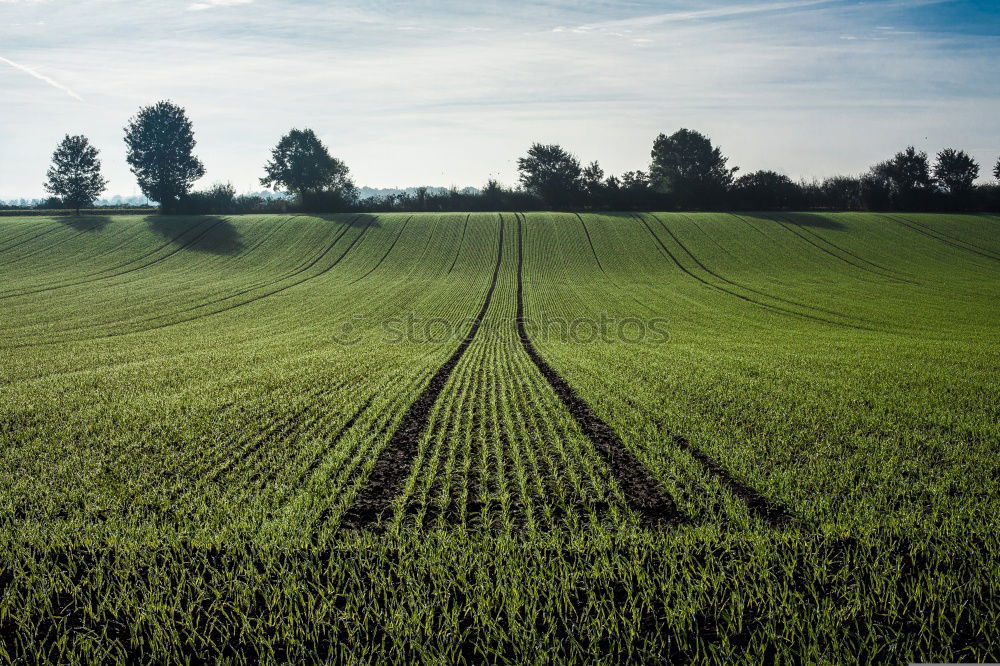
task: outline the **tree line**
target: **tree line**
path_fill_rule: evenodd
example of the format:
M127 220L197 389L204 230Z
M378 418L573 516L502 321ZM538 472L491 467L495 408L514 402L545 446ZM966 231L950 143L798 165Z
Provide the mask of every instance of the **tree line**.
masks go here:
M738 176L739 168L728 166L728 158L704 135L688 128L657 136L653 142L648 169L607 176L597 160L585 165L561 145L534 143L518 161L519 183L513 188L490 179L481 190L432 193L421 187L414 192L360 199L346 163L333 156L312 129L293 129L279 139L263 169L261 185L288 193L288 199L270 199L257 195L238 195L231 184L219 184L202 191L191 191L194 183L205 175L204 164L193 154L196 145L192 125L184 109L168 100L141 109L125 126L126 159L142 192L168 214L266 212L287 212L503 210L541 208L557 210L797 210L818 209L853 210L1000 210L1000 183L976 185L981 166L965 151L949 148L938 152L932 165L929 155L910 146L858 176L834 176L818 182L794 181L784 174L763 169ZM54 151L44 188L76 213L92 204L107 187L97 150L83 135L66 136ZM1000 182L1000 158L992 171Z

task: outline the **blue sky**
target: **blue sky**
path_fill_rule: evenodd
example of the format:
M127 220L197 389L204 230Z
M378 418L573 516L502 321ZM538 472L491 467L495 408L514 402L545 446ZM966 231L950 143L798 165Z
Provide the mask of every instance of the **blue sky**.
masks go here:
M64 133L85 133L101 150L111 195L138 193L124 160L122 126L141 105L168 98L188 108L207 175L199 186L229 180L240 190L255 190L270 148L289 127L312 127L351 168L358 185L481 185L491 176L514 184L516 159L532 141L559 142L586 161L597 159L611 173L647 167L653 137L685 126L706 132L743 171L767 168L806 178L857 172L911 143L931 153L952 145L972 152L988 175L1000 152L1000 4L994 0L747 0L723 2L556 0L545 2L369 1L213 0L0 0L0 198L40 196L50 153Z

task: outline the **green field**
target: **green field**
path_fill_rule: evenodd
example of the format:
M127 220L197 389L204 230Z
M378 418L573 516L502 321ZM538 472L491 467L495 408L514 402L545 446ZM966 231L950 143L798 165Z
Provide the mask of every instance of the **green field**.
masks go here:
M1000 660L1000 217L991 216L874 214L475 214L322 216L3 218L0 233L0 663L532 662L821 663Z

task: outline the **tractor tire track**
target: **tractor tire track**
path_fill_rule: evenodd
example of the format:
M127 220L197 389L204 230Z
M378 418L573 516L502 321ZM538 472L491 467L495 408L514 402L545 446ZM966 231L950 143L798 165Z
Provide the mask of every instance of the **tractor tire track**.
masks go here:
M773 528L783 527L799 521L784 504L768 498L756 490L737 479L722 465L710 456L692 445L686 438L670 429L663 421L660 416L629 397L625 395L624 400L635 409L644 414L681 450L693 457L710 475L714 477L764 522Z
M674 241L702 270L727 284L740 289L746 290L759 296L803 308L846 319L852 319L867 324L872 324L870 322L838 312L815 306L810 305L764 292L729 279L717 273L703 264L657 215L649 213L671 237Z
M611 284L617 289L622 289L617 283L606 271L601 263L584 220L579 213L575 213L583 228L594 257L597 264L602 273ZM637 298L632 294L632 290L624 290L634 302L650 312L654 311L652 307Z
M455 266L458 262L458 258L462 253L462 247L465 243L465 233L469 226L469 218L472 217L472 213L465 216L465 224L462 225L462 238L458 242L458 248L455 252L455 258L451 260L451 266L448 267L448 272L444 275L450 275Z
M353 220L345 225L326 248L312 261L307 261L299 264L296 268L270 280L261 281L248 288L180 310L174 311L171 315L183 314L238 297L248 293L269 287L301 274L313 266L331 251L351 227Z
M413 216L410 216L405 220L399 233L388 248L386 252L372 268L360 277L348 283L349 285L354 284L364 279L374 272L390 254L405 231L406 227Z
M25 229L15 230L9 235L1 239L0 238L0 243L10 243L14 244L21 239L25 239L34 235L38 235L38 227L44 228L47 226L44 219L36 220L36 225L32 226L30 225ZM4 248L0 248L0 253L5 252Z
M437 371L406 412L389 441L379 455L369 477L342 521L345 528L362 528L373 525L390 510L394 500L399 494L419 449L420 439L428 427L431 409L443 390L451 374L478 332L491 302L498 280L503 257L504 223L501 215L496 263L490 285L486 292L483 304L467 335L448 359Z
M895 282L904 282L915 285L919 283L892 275L886 275L879 271L874 270L862 264L858 264L829 250L806 236L804 236L788 225L796 223L790 220L782 221L776 213L773 216L769 218L811 245L818 250L846 264L871 275ZM837 247L821 236L816 237L831 246ZM865 263L870 263L863 259L859 260Z
M676 506L642 464L623 443L613 429L600 419L587 403L579 397L567 381L554 370L536 350L528 335L524 325L523 280L523 239L522 218L518 215L518 247L517 268L516 323L518 337L524 350L573 417L580 429L592 443L613 475L628 504L648 524L677 523L685 520Z
M77 231L67 237L45 246L27 254L18 255L16 258L0 263L0 266L8 266L17 263L34 256L48 251L54 248L64 244L92 231L91 229Z
M152 322L164 317L187 313L213 304L231 299L248 292L253 291L272 285L301 273L313 265L332 249L349 227L348 224L337 236L332 243L311 262L307 259L299 264L297 268L272 280L264 281L235 293L166 314L151 318L143 319L133 322L139 324ZM197 241L212 230L214 224L196 237L190 240L170 253L142 267L112 276L108 276L94 280L75 283L80 284L119 276L156 264ZM106 321L98 323L79 326L62 330L62 333L84 331L109 325ZM257 248L263 241L256 243L250 251Z
M857 269L874 276L892 281L917 285L918 283L905 279L890 275L886 275L881 272L872 269L862 264L856 263L830 250L809 238L790 226L790 223L779 219L778 214L768 218L774 221L793 234L813 247L830 256Z
M872 267L894 275L905 282L915 285L920 286L921 283L910 280L907 276L899 271L886 267L882 266L832 242L804 225L799 225L792 220L790 220L792 224L796 224L800 230L823 242L839 251L856 259Z
M463 227L462 235L460 241L459 245L452 263L449 268L446 274L450 274L454 268L460 255L464 243L464 239L466 234L469 221L471 214L467 214Z
M275 290L223 308L184 319L165 323L161 325L86 338L74 338L66 340L47 341L10 346L5 349L15 349L73 342L86 342L113 338L159 330L194 321L231 311L243 306L268 298L323 275L336 266L350 251L365 234L376 218L372 217L364 229L332 264L316 274L308 276L298 281ZM324 252L296 274L301 274L316 264L334 248L332 244Z
M753 299L716 284L707 281L686 269L653 231L644 218L638 216L634 218L642 222L649 233L659 245L662 250L683 273L709 288L716 290L757 306L779 313L832 325L862 330L872 330L864 326L832 320L766 303Z
M198 241L224 220L219 220L204 229L197 235L179 245L170 252L149 262L118 273L107 275L99 275L102 273L119 269L154 255L166 248L191 231L198 228L201 224L191 227L152 250L134 259L91 275L98 275L93 279L79 281L67 284L51 285L38 289L15 293L6 292L0 295L0 300L4 299L36 294L114 278L129 274L157 264Z
M5 253L15 248L33 241L46 235L65 228L61 224L52 228L32 236L31 237L15 243L0 250L0 253ZM23 234L21 235L16 238L21 238Z
M601 272L607 274L600 261L588 229L584 220L579 213L575 213L582 226L596 262Z
M906 220L897 220L894 216L884 215L896 222L904 222L921 228L925 230L929 233L937 235L955 242L963 244L975 249L986 253L992 256L995 255L995 251L965 240L957 236L941 231L930 226L912 219ZM1000 259L1000 256L994 256L994 258Z
M704 236L725 254L735 260L739 258L718 242L714 235L707 233L694 217L687 216L689 220L695 227Z
M956 239L957 242L950 240L943 234L929 228L922 229L913 225L918 224L911 221L906 221L887 214L881 216L887 219L934 240L948 245L956 249L972 253L982 257L996 261L1000 261L1000 257L995 256L989 251L977 246L965 247L958 243L964 243L967 245L973 245Z

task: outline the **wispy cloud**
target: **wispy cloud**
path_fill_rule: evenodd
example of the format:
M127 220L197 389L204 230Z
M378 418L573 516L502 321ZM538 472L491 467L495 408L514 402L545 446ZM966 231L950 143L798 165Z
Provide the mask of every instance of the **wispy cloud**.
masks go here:
M634 28L646 28L662 24L735 17L770 12L804 8L829 4L836 0L795 0L786 2L777 2L743 5L735 5L710 9L668 12L625 19L608 21L582 25L571 28L557 27L554 32L572 32L583 33L601 30L618 30Z
M187 9L190 11L201 11L218 7L224 7L248 4L254 1L252 0L205 0L198 2L194 2L189 5Z
M64 92L70 96L80 101L85 101L78 94L68 87L26 66L0 56L0 61L33 77L48 84L53 87Z
M269 0L245 7L247 0L94 0L66 3L0 0L0 40L4 55L79 88L86 81L87 104L52 104L35 79L0 63L0 145L17 159L0 160L0 198L38 195L52 144L64 131L83 132L101 149L112 192L135 193L135 181L127 167L120 126L139 107L167 97L186 107L192 120L209 181L230 179L238 189L255 189L273 143L292 125L313 127L363 184L480 184L490 176L514 183L517 155L535 140L561 143L587 161L597 158L609 174L647 166L650 142L658 134L686 126L706 132L737 166L783 170L794 178L856 172L913 142L930 152L949 146L968 149L982 164L994 164L1000 151L1000 69L1000 8L982 13L980 0L809 0L628 0L510 0L504 4L446 0L410 3L393 0Z

